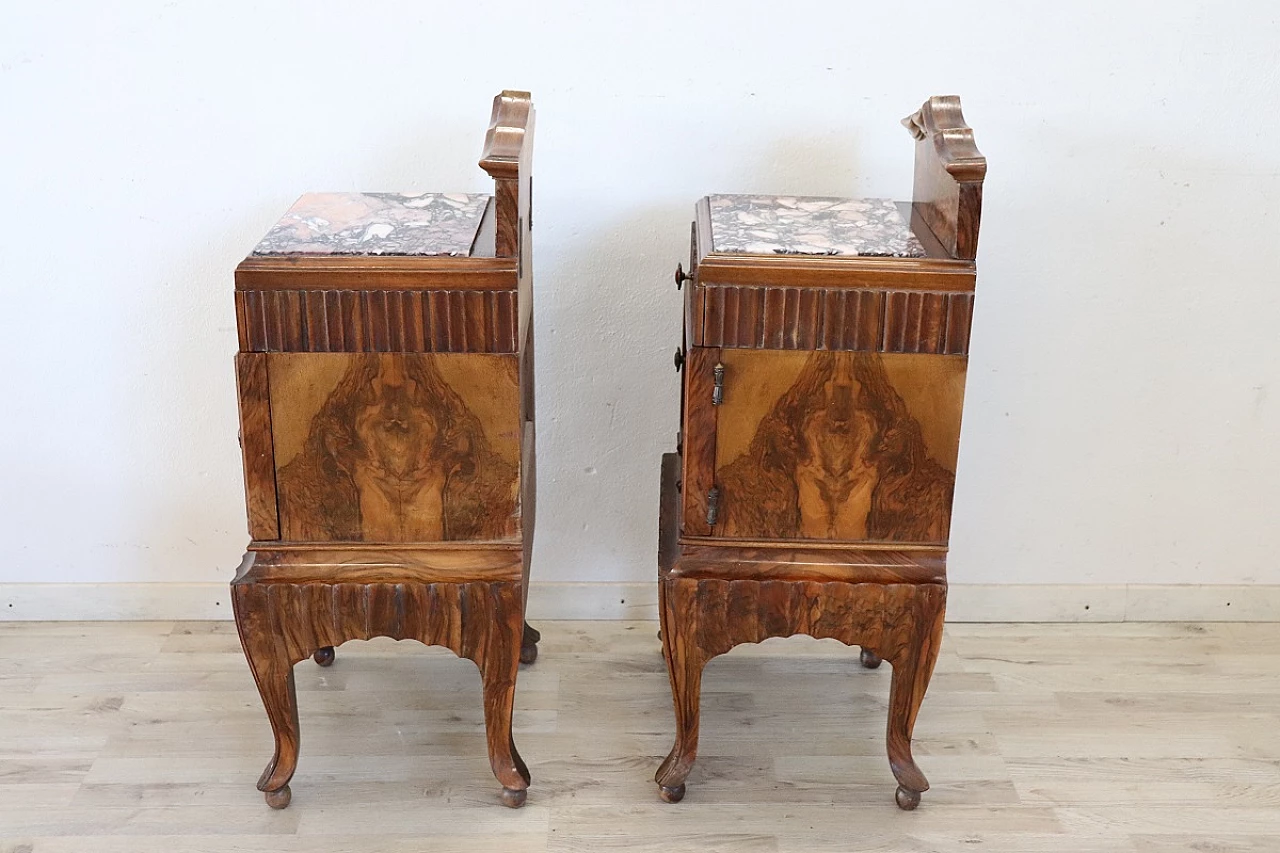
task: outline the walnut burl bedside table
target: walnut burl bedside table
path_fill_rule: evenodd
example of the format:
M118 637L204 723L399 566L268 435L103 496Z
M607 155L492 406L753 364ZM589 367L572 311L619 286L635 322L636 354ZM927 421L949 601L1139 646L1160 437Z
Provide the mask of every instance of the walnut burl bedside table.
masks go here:
M911 756L911 733L939 651L947 588L945 567L976 271L975 260L985 163L954 97L933 97L904 122L916 141L914 201L764 196L711 196L698 203L689 275L677 266L676 287L685 286L685 343L675 356L682 374L682 423L677 452L663 458L659 554L660 618L677 724L676 743L656 774L663 800L678 802L696 757L702 670L709 660L741 644L800 634L862 645L861 664L874 669L883 658L893 665L886 744L901 809L914 809L929 784Z
M512 713L518 665L536 659L538 634L523 622L534 521L533 329L531 320L530 175L534 113L528 93L508 91L496 96L481 165L495 180L495 195L319 193L303 196L235 271L239 352L236 358L242 446L251 544L231 588L238 633L275 735L275 753L257 784L273 809L287 807L300 744L293 664L310 657L324 667L334 662L334 647L348 640L384 636L446 647L479 666L490 762L507 806L522 806L531 777L512 740Z

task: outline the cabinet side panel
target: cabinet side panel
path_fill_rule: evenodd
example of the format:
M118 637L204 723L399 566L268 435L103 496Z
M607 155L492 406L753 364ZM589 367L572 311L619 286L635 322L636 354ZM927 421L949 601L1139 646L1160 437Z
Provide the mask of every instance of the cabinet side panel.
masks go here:
M948 537L966 366L965 357L857 352L804 352L725 350L722 359L726 367L724 402L718 413L715 478L720 491L720 520L714 535L734 538L943 545Z
M236 366L240 416L240 439L242 451L249 534L253 540L269 541L279 539L279 529L267 359L264 353L237 353Z
M520 535L520 411L517 356L442 354L282 354L269 355L281 538L294 542L364 542L513 541Z

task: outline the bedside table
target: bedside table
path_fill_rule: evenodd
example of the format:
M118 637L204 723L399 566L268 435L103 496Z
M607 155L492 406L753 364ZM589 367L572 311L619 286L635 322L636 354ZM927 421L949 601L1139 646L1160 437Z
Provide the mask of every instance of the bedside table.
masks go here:
M985 165L954 97L934 97L904 123L917 141L914 201L780 196L709 196L697 204L690 273L677 266L676 285L685 288L685 341L675 360L683 374L679 451L663 459L659 560L662 636L676 710L677 742L656 775L663 800L680 801L697 752L701 676L706 662L740 644L800 633L862 646L861 661L870 668L887 659L892 665L887 745L900 808L914 809L928 783L911 756L911 735L941 641L947 587L946 560L976 270L975 259Z
M273 808L287 807L299 750L299 725L292 665L311 656L323 667L333 664L335 647L348 640L384 636L443 646L476 663L481 673L490 763L509 807L523 805L530 776L512 741L512 715L518 664L536 659L538 634L523 622L534 521L534 421L530 211L533 111L528 93L507 91L496 97L481 166L495 179L495 196L463 194L335 193L304 195L236 269L237 369L243 458L251 544L231 588L238 632L274 732L276 749L257 785Z

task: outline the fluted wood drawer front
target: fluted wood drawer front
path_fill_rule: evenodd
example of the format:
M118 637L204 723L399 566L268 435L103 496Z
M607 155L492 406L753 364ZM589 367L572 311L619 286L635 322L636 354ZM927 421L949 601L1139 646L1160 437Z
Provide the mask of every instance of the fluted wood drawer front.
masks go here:
M769 349L884 352L889 353L913 352L962 355L968 352L973 296L971 292L898 291L885 289L802 287L710 283L696 285L690 295L690 312L695 346Z
M773 539L935 545L947 543L967 359L959 356L841 352L768 351L722 348L717 359L723 370L721 404L714 406L714 519L710 535L738 539ZM712 408L712 401L695 398L689 403Z
M247 352L447 352L516 353L519 318L517 290L393 290L281 289L277 290L238 290L235 294L240 350Z
M282 354L267 355L280 537L289 542L366 542L407 543L452 540L515 540L520 534L519 476L521 437L516 356L439 354Z

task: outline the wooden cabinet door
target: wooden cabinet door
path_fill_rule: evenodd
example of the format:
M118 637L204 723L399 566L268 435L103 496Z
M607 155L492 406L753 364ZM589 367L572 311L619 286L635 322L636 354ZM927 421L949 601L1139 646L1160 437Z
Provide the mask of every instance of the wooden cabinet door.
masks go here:
M280 537L290 542L365 542L414 543L463 540L479 541L516 540L520 532L519 474L521 437L517 358L513 355L374 353L279 353L267 355L270 405Z
M723 538L817 540L865 543L943 545L948 537L967 358L962 356L730 349L713 350L724 369L722 403L714 408L715 447L705 458L714 458L715 521L708 532ZM689 401L710 407L711 399Z

